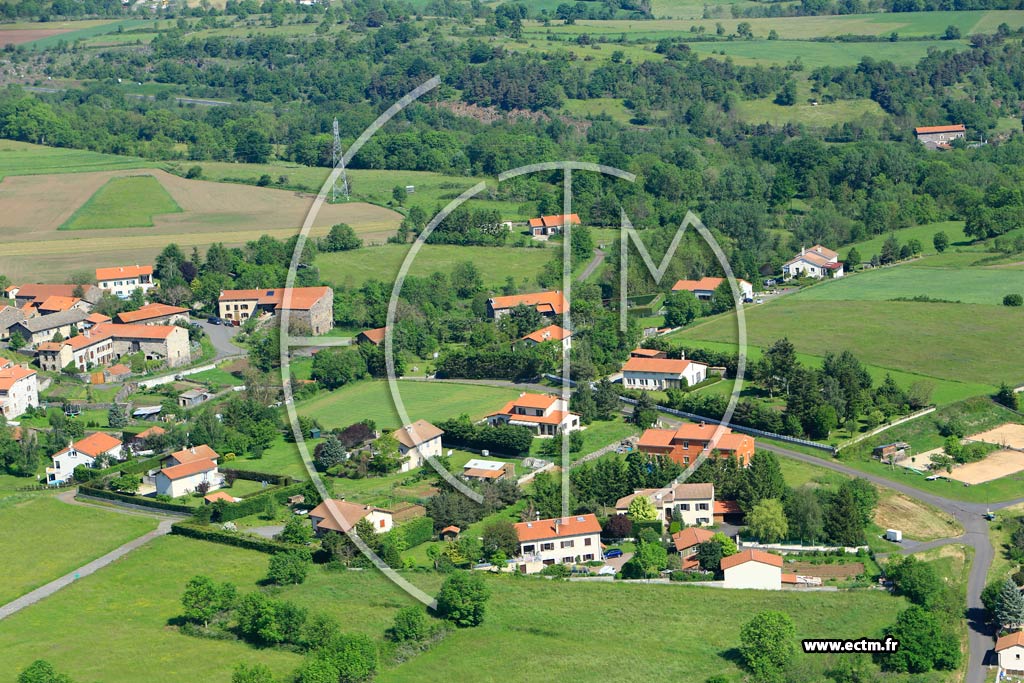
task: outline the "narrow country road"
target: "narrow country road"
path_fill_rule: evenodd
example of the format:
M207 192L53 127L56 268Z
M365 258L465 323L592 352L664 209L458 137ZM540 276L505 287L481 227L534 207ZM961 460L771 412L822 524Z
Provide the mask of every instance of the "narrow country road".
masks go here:
M590 277L603 262L605 258L605 252L595 247L594 252L594 256L584 269L577 277L577 282L584 282Z
M93 573L147 543L153 539L168 534L171 530L171 520L162 520L156 529L135 539L63 576L40 587L0 607L0 620L5 618L52 595L77 580Z

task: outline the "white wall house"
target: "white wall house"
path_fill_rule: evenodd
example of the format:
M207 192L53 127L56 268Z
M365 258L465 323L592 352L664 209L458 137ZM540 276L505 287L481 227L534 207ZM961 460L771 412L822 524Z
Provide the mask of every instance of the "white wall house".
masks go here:
M680 280L676 282L671 291L691 291L699 301L709 301L713 296L714 291L726 280L724 278L712 277L705 277L698 280ZM741 299L745 300L753 298L753 287L751 283L743 279L737 279L736 282L739 289Z
M216 461L209 459L199 459L193 461L165 468L158 471L155 477L156 491L158 495L165 495L175 498L197 491L201 484L206 483L209 487L207 492L220 488L224 484L224 479L219 473Z
M615 506L617 514L626 514L630 505L637 496L646 496L657 511L657 520L664 522L671 522L676 512L687 526L707 526L713 524L714 498L714 485L710 483L697 483L693 484L682 483L660 489L641 489L618 500Z
M840 278L844 273L843 264L839 262L837 253L820 245L815 245L808 249L803 249L792 259L784 264L782 268L784 279L799 277L807 277L819 279L826 277Z
M98 432L71 444L66 448L51 456L54 466L46 468L47 480L48 485L63 484L72 478L75 467L82 465L89 467L95 466L97 459L122 460L122 442L110 435L102 432Z
M519 542L519 555L516 559L517 568L523 573L531 573L542 570L544 566L555 564L566 564L591 561L602 557L600 537L601 526L594 514L540 520L515 524Z
M533 332L517 340L516 344L529 347L535 346L547 342L561 342L561 346L564 352L571 349L572 332L558 325L550 325Z
M309 516L315 533L319 535L326 531L346 532L353 528L360 520L365 519L369 521L376 533L386 533L393 528L393 515L391 511L377 507L358 504L342 500L334 500L330 501L334 508L334 515L326 500L309 512Z
M509 402L499 411L486 417L488 424L494 426L501 424L508 424L525 426L531 429L540 437L551 437L555 435L580 429L580 416L569 411L567 401L553 395L522 393L520 397Z
M782 585L782 571L783 561L781 556L776 555L757 550L745 550L721 560L721 568L724 573L724 583L726 588L739 588L773 590L780 590Z
M999 666L1005 673L1016 676L1024 676L1024 631L1018 631L1004 636L998 639L995 646L995 650L997 654Z
M622 368L622 381L625 388L630 389L663 391L668 389L693 386L707 379L708 366L702 363L681 359L634 357L629 358Z
M393 435L399 443L399 452L405 458L400 471L405 472L416 469L422 466L427 458L435 458L441 456L443 430L424 420L418 420L413 423L395 431Z
M11 420L23 415L30 407L39 407L38 390L38 379L36 371L29 368L13 365L0 358L0 412L6 420Z
M142 289L144 293L156 286L153 277L153 266L149 265L145 266L134 265L136 266L120 266L96 269L96 277L98 286L104 291L108 291L123 299L130 297L135 289Z

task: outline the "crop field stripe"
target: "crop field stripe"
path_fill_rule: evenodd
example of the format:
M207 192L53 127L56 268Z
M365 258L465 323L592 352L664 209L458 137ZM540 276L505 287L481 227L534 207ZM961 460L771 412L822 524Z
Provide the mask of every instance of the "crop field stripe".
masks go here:
M150 175L112 177L84 203L57 230L69 230L109 229L154 226L153 216L174 213L182 213L182 209L155 177Z

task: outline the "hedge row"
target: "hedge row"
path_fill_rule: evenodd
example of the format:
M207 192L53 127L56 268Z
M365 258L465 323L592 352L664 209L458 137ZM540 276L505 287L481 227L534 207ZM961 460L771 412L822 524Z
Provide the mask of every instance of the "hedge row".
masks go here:
M225 475L230 473L238 479L254 481L266 481L271 484L277 486L285 486L292 483L292 478L286 475L284 475L247 470L242 470L231 468L220 468L220 472Z
M433 527L434 523L432 518L428 517L418 517L401 524L396 528L400 529L407 548L412 548L421 544L432 540L434 536Z
M147 472L152 469L159 467L162 456L154 456L154 457L114 466L120 470L122 474L141 474Z
M257 551L272 554L297 548L294 544L253 536L245 535L236 532L225 531L215 526L206 526L189 522L178 522L172 525L172 533L188 537Z
M194 513L195 508L180 504L168 503L145 497L124 494L83 484L79 486L79 491L82 495L135 505L190 515Z
M225 522L261 512L265 509L267 497L272 495L276 503L283 503L289 496L306 492L306 483L299 483L288 486L277 486L268 488L236 503L220 502L214 503L214 508L211 520L218 522Z

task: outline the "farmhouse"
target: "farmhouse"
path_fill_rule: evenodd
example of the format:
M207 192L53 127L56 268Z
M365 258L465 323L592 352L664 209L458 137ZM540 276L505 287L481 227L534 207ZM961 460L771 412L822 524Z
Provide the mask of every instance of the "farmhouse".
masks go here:
M721 568L724 574L724 583L726 588L739 588L780 590L782 583L782 572L783 560L781 556L776 555L757 550L745 550L721 560Z
M387 329L386 325L385 327L370 329L360 332L356 338L356 344L368 343L377 346L384 343Z
M220 488L225 480L219 473L215 459L201 458L193 461L167 467L158 471L155 477L156 495L165 495L175 498L200 490L203 485L207 486L206 493Z
M543 216L529 220L529 227L531 235L534 239L544 240L553 235L561 234L564 226L567 222L571 225L579 225L581 221L576 213L567 215L555 215Z
M70 310L77 310L88 312L92 306L87 302L77 297L54 296L50 296L37 305L28 304L27 307L36 309L39 315L48 315Z
M499 481L508 478L513 480L515 473L515 469L514 464L488 460L476 459L471 459L463 466L462 477L468 480L475 481Z
M335 499L330 501L325 501L309 512L309 517L312 522L314 532L319 535L326 531L347 532L355 526L360 520L365 519L371 523L376 533L384 533L391 530L393 523L392 513L385 509ZM332 514L332 506L337 515Z
M129 441L130 448L137 452L146 449L149 445L146 441L151 438L155 438L165 434L166 430L158 426L152 426L137 434L131 437Z
M569 306L562 292L557 290L537 293L494 297L488 299L488 316L496 320L511 312L516 306L523 305L533 308L546 317L562 315Z
M524 346L532 347L545 342L561 342L563 351L571 350L571 344L572 332L558 325L549 325L533 332L517 340L517 344Z
M826 277L838 278L844 276L843 264L839 262L837 253L820 245L815 245L808 249L801 249L800 253L783 265L782 269L784 278L789 279L796 277L806 277L818 279Z
M953 125L925 126L915 128L916 139L929 149L951 149L950 143L958 139L963 139L966 134L965 124L955 124Z
M95 274L98 286L101 290L108 291L122 299L126 299L137 289L147 292L155 287L153 276L153 265L142 266L136 265L134 266L119 266L104 268L97 268Z
M189 322L189 309L158 303L150 303L134 311L118 313L117 318L118 323L125 324L166 325L174 325L179 322Z
M714 292L723 282L726 282L725 278L711 277L704 277L698 280L678 280L672 288L672 292L681 291L691 291L699 301L710 301ZM737 279L736 282L740 292L742 300L748 300L753 298L753 289L752 284L742 279Z
M46 468L47 480L48 485L63 484L72 478L75 467L82 465L93 467L98 459L122 460L122 442L110 435L102 432L98 432L73 443L69 443L68 447L51 456L54 466Z
M288 289L225 290L219 296L219 317L240 324L252 316L278 315L282 310L289 310L292 329L306 328L311 335L323 335L333 328L333 290L328 287L303 287Z
M629 353L631 358L647 358L662 359L667 358L667 353L661 350L644 348L638 348L633 350Z
M4 305L0 305L0 341L7 341L10 337L10 328L16 323L23 321L26 317L24 312L14 306Z
M539 570L548 565L591 561L601 557L601 547L600 540L601 526L594 514L525 522L515 524L519 545L519 555L517 562L521 573L531 573Z
M205 391L198 389L190 389L178 395L178 403L179 407L187 409L197 406L210 399L212 395Z
M568 411L568 402L554 395L522 393L520 397L509 402L499 411L486 417L488 424L492 426L507 424L526 426L534 431L538 436L547 437L580 429L580 415Z
M705 526L713 524L714 498L714 485L710 483L678 483L673 486L657 489L640 489L631 494L621 498L615 504L616 512L621 515L626 514L630 505L637 496L646 496L657 512L657 520L664 522L670 522L677 517L688 526Z
M630 357L622 367L622 383L626 389L655 390L663 391L669 389L693 386L707 379L708 366L702 363L680 359Z
M14 419L22 415L30 408L39 406L38 390L38 379L36 371L25 367L19 366L0 358L0 414L7 420Z
M28 346L33 348L40 344L51 340L59 333L61 337L67 338L72 335L72 330L80 331L82 323L88 315L78 308L49 315L31 317L13 324L9 329L10 334L17 332L26 341Z
M997 640L994 650L997 654L999 667L1005 674L1016 676L1024 675L1024 631L1017 631L1001 637Z
M677 430L649 428L642 434L637 446L641 452L652 455L665 455L684 467L689 466L703 452L718 453L720 457L738 457L743 468L748 466L755 449L754 437L732 432L731 428L725 427L716 441L715 436L718 426L702 422L698 424L692 423L683 423Z
M712 531L698 527L687 527L672 535L672 541L682 563L682 569L686 570L699 568L699 564L696 557L699 544L709 541L715 535Z
M41 369L57 372L72 363L79 371L84 372L92 366L105 365L128 354L142 353L147 360L163 360L168 367L175 367L189 363L191 356L188 331L178 326L138 325L121 325L109 323L97 325L79 335L60 342L46 342L39 344L36 353Z
M6 292L9 298L15 300L15 306L19 308L26 306L36 308L47 299L54 296L83 299L92 305L98 302L102 294L102 290L90 284L77 285L71 284L24 284L6 288Z
M419 468L423 465L427 458L435 458L441 456L443 430L422 419L395 431L393 435L398 442L400 455L406 458L402 463L400 471L404 472Z

